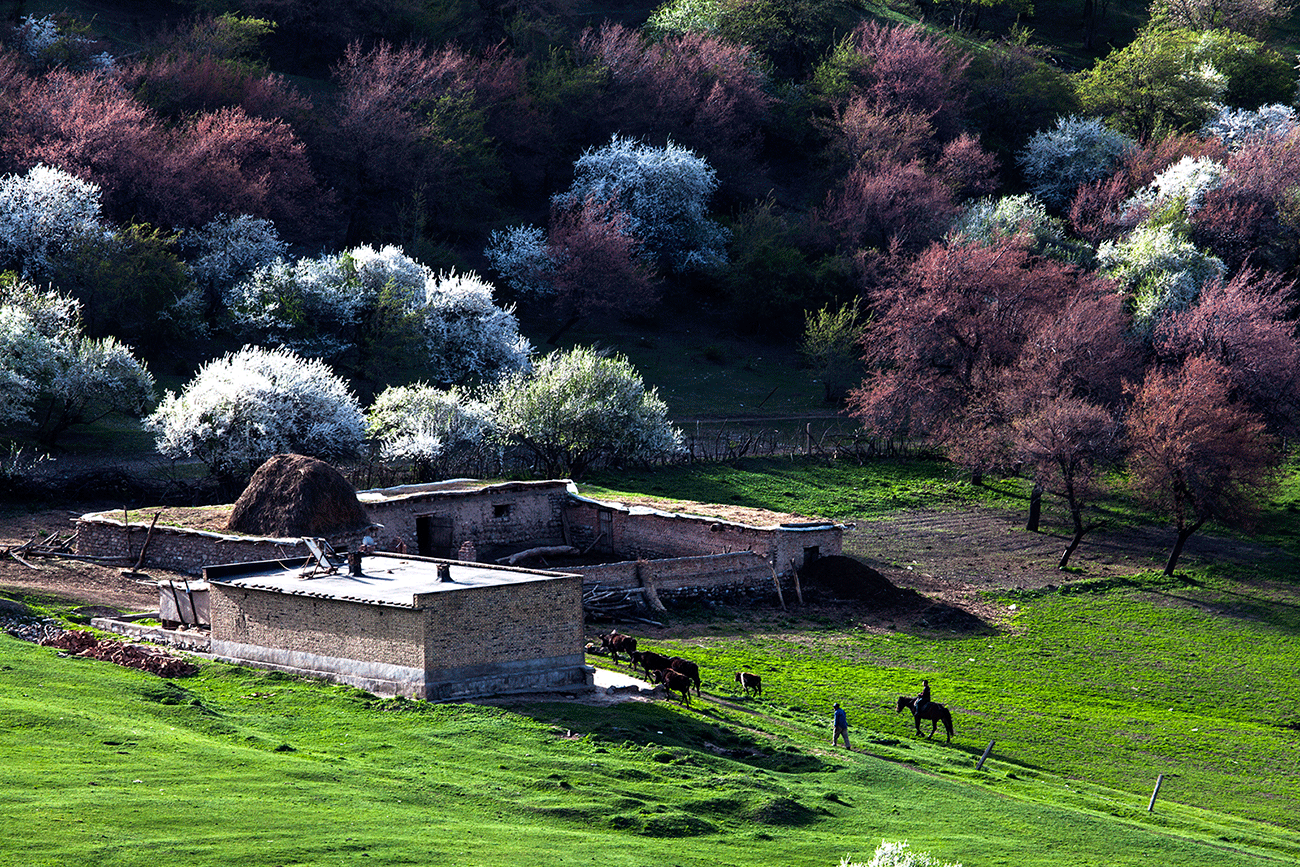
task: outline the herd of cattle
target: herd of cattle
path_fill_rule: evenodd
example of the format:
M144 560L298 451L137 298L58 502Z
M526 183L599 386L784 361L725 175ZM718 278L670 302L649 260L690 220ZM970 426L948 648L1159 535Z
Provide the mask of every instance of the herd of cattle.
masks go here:
M690 705L690 690L693 686L698 697L701 683L698 666L695 662L676 656L668 656L652 651L637 651L637 639L631 636L620 634L616 631L600 636L602 648L609 653L616 665L619 661L619 653L625 655L634 667L640 667L654 683L662 683L669 694L681 693L683 705ZM760 676L749 672L736 672L735 681L741 684L746 695L762 695L762 682Z

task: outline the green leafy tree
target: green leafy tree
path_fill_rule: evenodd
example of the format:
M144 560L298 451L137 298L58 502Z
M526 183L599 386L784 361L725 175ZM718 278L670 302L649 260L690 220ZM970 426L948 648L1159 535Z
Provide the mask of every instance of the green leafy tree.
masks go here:
M1267 57L1251 57L1263 49L1257 41L1221 30L1208 34L1155 22L1140 31L1132 43L1111 53L1076 78L1077 93L1085 112L1105 116L1109 125L1142 141L1170 133L1195 131L1218 111L1220 103L1274 92L1273 73L1261 75L1276 64ZM1248 107L1278 100L1265 98Z
M861 343L866 333L867 325L856 299L834 308L827 304L817 311L807 313L804 333L799 346L800 353L823 382L825 399L829 404L843 401L850 387L861 381L863 374L861 359L862 353Z
M621 355L608 356L594 349L580 346L571 350L554 352L538 361L532 373L519 373L499 381L487 397L495 424L506 442L523 446L535 456L542 472L552 476L564 473L578 479L590 467L659 459L678 453L682 447L681 432L669 422L666 404L647 386L630 362Z

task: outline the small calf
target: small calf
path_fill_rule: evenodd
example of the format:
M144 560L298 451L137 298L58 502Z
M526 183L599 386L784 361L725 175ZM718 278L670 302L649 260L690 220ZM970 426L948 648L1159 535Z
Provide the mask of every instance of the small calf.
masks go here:
M752 694L757 695L761 695L762 691L762 681L759 675L748 672L737 672L735 675L735 681L741 684L746 695Z

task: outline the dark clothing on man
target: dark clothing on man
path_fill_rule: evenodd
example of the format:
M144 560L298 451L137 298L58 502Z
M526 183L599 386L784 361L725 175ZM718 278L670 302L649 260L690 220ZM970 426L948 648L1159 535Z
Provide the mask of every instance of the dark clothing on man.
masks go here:
M837 702L834 706L834 723L833 746L837 745L840 738L843 737L844 742L846 749L851 749L847 730L848 726L847 721L847 715Z

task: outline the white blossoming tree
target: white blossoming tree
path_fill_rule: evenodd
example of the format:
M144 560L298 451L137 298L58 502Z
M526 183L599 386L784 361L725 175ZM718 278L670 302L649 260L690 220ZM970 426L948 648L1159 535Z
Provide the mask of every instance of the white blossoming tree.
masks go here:
M451 385L475 378L490 379L527 367L532 345L518 331L518 322L512 311L495 305L491 286L474 274L436 274L391 245L380 249L363 246L345 252L291 262L282 259L257 269L228 293L227 304L236 320L260 340L282 344L306 355L332 361L362 379L380 383L386 370L396 365L421 368L433 381Z
M1130 293L1134 331L1147 335L1167 314L1187 308L1194 302L1207 281L1224 277L1226 269L1223 261L1200 250L1172 225L1141 225L1125 238L1102 243L1097 252L1099 271L1117 282L1123 290Z
M538 226L520 225L501 230L494 230L484 251L486 257L508 287L520 296L538 298L554 295L556 291L554 282L555 264L552 260L546 231Z
M39 164L24 173L0 177L0 263L28 277L45 277L50 273L56 259L63 253L91 239L103 236L108 230L101 217L101 191L98 185L81 179L63 170Z
M206 363L179 393L169 392L144 423L154 433L157 450L171 459L198 458L230 488L240 483L268 458L279 453L296 453L328 460L342 460L357 454L364 437L364 421L359 402L343 381L321 360L305 359L284 348L269 349L249 346Z
M1151 183L1134 194L1125 205L1127 211L1155 217L1160 221L1173 221L1183 223L1202 206L1206 195L1222 183L1226 170L1224 164L1207 157L1185 156L1177 162L1167 167L1155 176Z
M1105 177L1117 166L1125 153L1136 145L1135 139L1106 127L1099 117L1085 118L1070 116L1058 118L1055 129L1040 131L1030 138L1025 147L1016 157L1033 194L1051 208L1061 208L1068 204L1080 185Z
M1221 106L1217 113L1204 123L1199 131L1201 136L1218 138L1233 152L1248 144L1280 140L1294 130L1298 124L1296 109L1292 106L1275 103L1261 106L1254 110Z
M366 413L368 433L377 447L381 460L410 463L417 481L430 481L450 475L458 467L470 467L492 447L492 425L487 404L456 388L445 390L422 383L414 385L389 387L379 394Z
M667 407L653 388L647 388L642 378L623 355L608 356L592 348L578 347L571 350L554 352L540 359L531 373L519 373L497 382L488 397L496 427L507 442L523 445L536 457L543 472L552 475L563 473L577 479L589 468L631 461L657 459L677 453L682 449L682 435L668 420Z
M245 215L229 216L222 213L200 228L181 233L179 245L186 257L194 284L203 297L191 301L193 306L202 306L210 322L214 318L222 301L235 285L258 269L279 261L287 254L288 246L280 237L272 220Z
M726 264L727 230L708 216L709 201L718 185L716 173L706 160L692 151L669 142L665 147L657 147L616 134L606 146L588 150L574 163L575 177L570 190L553 198L559 208L577 209L587 202L612 202L630 218L626 233L643 241L646 249L666 269L682 273Z
M31 427L42 444L51 445L72 426L94 423L113 413L139 417L151 406L154 395L154 381L146 366L128 348L113 338L91 339L82 332L79 303L53 291L43 291L18 280L0 284L0 406L0 423Z

